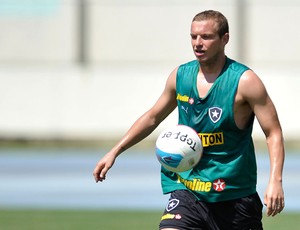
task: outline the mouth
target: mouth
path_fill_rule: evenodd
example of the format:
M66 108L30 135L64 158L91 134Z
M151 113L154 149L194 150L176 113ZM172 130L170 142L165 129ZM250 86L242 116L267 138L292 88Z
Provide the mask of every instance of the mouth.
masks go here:
M194 49L194 52L196 56L202 56L206 53L204 52L206 51L198 49Z

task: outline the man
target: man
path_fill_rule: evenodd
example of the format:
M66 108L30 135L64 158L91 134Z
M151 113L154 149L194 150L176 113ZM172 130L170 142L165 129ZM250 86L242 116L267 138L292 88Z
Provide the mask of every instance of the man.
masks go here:
M96 182L104 180L107 172L113 165L117 156L146 137L178 106L179 124L189 125L196 130L202 138L204 149L203 156L198 165L191 171L175 174L162 167L161 173L163 193L171 193L169 202L161 219L160 229L164 230L181 229L262 229L262 204L256 191L256 162L253 144L251 136L254 118L256 117L266 137L270 160L270 179L264 197L264 203L267 207L266 214L273 217L284 209L284 195L282 185L282 175L284 160L284 148L282 131L276 110L262 82L256 74L247 67L226 57L225 52L225 47L229 39L228 21L220 12L210 10L199 13L195 16L191 25L191 44L197 60L187 63L176 68L168 78L164 90L154 106L138 119L119 142L99 161L94 170L94 175ZM197 182L202 186L188 186L193 182ZM214 141L214 135L219 135L218 142ZM204 139L204 135L212 137Z

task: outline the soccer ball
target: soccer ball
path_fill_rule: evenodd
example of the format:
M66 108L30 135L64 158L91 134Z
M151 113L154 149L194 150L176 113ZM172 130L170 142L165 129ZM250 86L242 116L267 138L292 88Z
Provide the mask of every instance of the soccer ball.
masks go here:
M201 158L203 150L202 143L200 138L195 130L187 126L183 125L177 125L168 128L161 132L157 139L156 144L156 155L159 161L163 167L170 171L175 172L181 172L186 171L191 169L198 163Z

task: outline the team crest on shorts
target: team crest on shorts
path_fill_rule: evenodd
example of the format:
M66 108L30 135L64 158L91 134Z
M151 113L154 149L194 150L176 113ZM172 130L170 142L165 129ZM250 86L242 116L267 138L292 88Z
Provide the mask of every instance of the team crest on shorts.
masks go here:
M211 107L210 109L209 107L208 114L209 112L209 117L213 123L215 123L219 121L221 117L222 113L222 109L218 107Z
M169 202L166 208L166 209L168 212L174 209L178 206L179 202L179 200L177 199L172 199L170 200L169 201Z

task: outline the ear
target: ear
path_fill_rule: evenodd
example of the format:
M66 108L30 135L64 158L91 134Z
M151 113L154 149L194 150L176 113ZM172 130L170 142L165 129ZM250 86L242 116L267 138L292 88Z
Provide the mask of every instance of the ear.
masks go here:
M228 43L229 39L229 33L225 33L222 38L223 44L226 45Z

